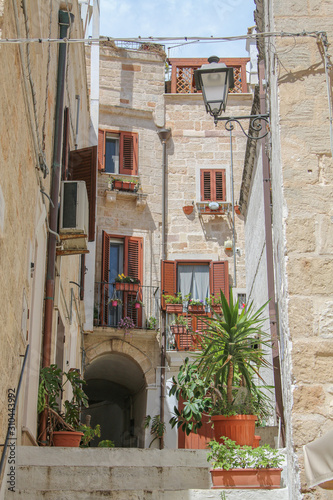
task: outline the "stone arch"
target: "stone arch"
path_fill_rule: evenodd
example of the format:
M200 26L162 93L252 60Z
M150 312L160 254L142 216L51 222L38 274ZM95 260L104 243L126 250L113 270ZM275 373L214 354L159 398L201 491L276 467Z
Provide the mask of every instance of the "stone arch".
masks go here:
M99 440L110 439L119 447L144 447L145 433L143 423L147 410L147 385L155 381L155 371L149 358L140 349L121 339L113 339L100 342L90 346L86 353L86 364L84 377L87 382L85 390L89 398L89 407L83 413L91 415L91 423L93 427L97 424L101 425L101 438L94 441L92 445L97 445Z

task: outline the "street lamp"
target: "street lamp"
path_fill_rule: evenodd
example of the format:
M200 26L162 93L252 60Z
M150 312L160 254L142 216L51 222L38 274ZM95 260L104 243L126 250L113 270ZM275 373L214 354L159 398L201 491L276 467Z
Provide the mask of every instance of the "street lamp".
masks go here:
M248 138L257 140L266 136L270 130L266 130L264 134L260 136L247 134L239 120L244 119L250 119L250 127L254 132L258 132L262 130L262 120L268 124L269 115L265 114L230 117L222 117L221 114L225 111L228 97L228 90L234 87L233 68L228 67L223 63L219 63L219 58L215 56L211 56L208 60L209 64L204 64L198 69L194 71L195 82L197 90L202 90L202 93L207 113L213 116L215 125L222 120L226 122L225 125L226 130L230 131L234 129L232 122L237 122L240 126L243 132Z
M216 56L211 56L208 60L209 64L202 65L200 69L194 71L195 82L197 90L202 90L206 111L211 114L214 118L219 116L225 110L228 96L229 89L234 87L233 68L228 67L223 63L219 63L219 58Z

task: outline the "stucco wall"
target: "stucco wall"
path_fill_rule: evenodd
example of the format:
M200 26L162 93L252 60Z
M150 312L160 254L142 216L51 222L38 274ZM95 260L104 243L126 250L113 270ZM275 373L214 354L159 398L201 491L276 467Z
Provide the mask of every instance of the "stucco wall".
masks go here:
M1 45L1 78L0 109L2 118L0 126L0 240L0 293L1 343L0 364L2 373L0 391L0 439L3 443L8 421L7 410L7 392L9 388L16 388L27 341L30 343L30 351L16 419L18 443L21 439L21 425L27 428L25 444L31 443L37 436L36 410L39 366L42 340L47 229L45 220L49 205L48 199L41 194L41 189L50 194L51 172L44 178L39 168L38 153L43 152L50 172L52 163L57 74L58 44L32 43L28 45ZM58 15L60 1L52 2L52 15L50 24L50 4L33 1L26 2L29 32L25 27L22 2L17 1L17 20L12 1L5 1L2 19L2 37L14 38L18 37L57 38L59 34ZM78 148L89 146L89 109L83 46L77 44L68 48L68 60L65 90L65 105L70 107L70 145L73 150L75 141L76 111L75 95L81 95ZM70 326L65 303L69 306L71 294L69 280L79 281L79 257L62 257L62 263L58 265L59 283L62 282L64 292L59 305L59 311L64 321L67 353L64 360L80 368L78 344L75 348L75 354L69 354L72 349L69 345L71 335L77 336L78 318L73 311L73 322ZM82 37L82 30L78 1L73 1L72 12L75 16L71 36ZM52 344L54 345L58 318L55 312ZM30 66L31 82L27 77L27 67ZM78 297L78 290L75 286L74 294ZM30 90L32 81L34 91Z

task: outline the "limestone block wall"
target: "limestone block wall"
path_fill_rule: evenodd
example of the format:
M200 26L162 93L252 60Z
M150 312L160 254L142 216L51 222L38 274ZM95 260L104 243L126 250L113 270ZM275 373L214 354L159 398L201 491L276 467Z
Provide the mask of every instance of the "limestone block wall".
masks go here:
M117 196L116 201L109 202L106 195L110 174L100 172L98 180L97 224L96 273L96 282L101 280L102 233L103 229L110 234L122 236L138 236L144 239L143 253L144 259L143 265L144 286L159 287L160 271L160 230L162 206L162 147L157 131L159 126L163 125L164 113L163 93L164 89L164 52L158 53L142 50L126 50L106 45L101 48L100 75L100 128L116 131L130 131L138 133L138 179L140 183L139 193L147 203L139 204L137 195L126 197Z
M232 252L224 250L224 241L232 239L232 217L228 216L199 216L196 204L200 199L200 169L218 167L226 169L227 192L228 201L231 201L230 162L230 137L222 121L215 127L212 117L206 113L201 94L165 94L166 110L166 126L171 128L172 136L167 145L168 174L167 179L167 259L185 258L196 259L208 258L214 260L229 260L229 283L234 286L233 256ZM246 138L236 125L233 135L234 189L236 203L239 194L246 144ZM235 214L235 235L236 245L241 251L236 257L236 270L237 287L245 287L245 263L243 219ZM249 115L252 102L252 94L234 94L229 96L227 115ZM194 203L194 210L191 215L185 216L182 207Z
M26 45L4 45L0 47L1 75L0 109L2 118L0 126L0 314L1 321L0 338L1 345L0 360L1 370L0 401L0 441L4 442L8 422L7 411L7 389L16 388L27 342L30 342L30 352L16 418L18 442L21 438L21 426L26 427L28 434L27 442L32 443L36 437L36 410L39 366L42 340L47 231L46 220L49 204L48 200L41 192L50 193L51 173L44 178L39 167L38 153L44 153L46 166L51 171L53 148L58 52L57 44L32 44ZM2 2L0 8L2 36L8 38L26 37L55 38L59 37L58 13L61 1L52 2L52 14L50 23L50 4L33 1L25 2L28 24L24 20L23 2L16 2L17 14L12 1ZM68 61L65 94L65 105L70 107L70 145L73 150L75 141L76 111L75 95L81 95L78 148L89 146L89 113L83 48L78 45L68 47ZM70 301L69 279L79 281L79 257L65 257L57 272L65 276L64 299L68 305ZM82 37L82 29L78 1L73 1L72 8L75 19L70 36ZM73 325L69 324L68 314L64 311L65 334L79 324L74 314ZM57 327L56 314L53 333ZM30 68L30 80L27 76ZM65 310L64 304L59 307Z
M272 175L273 219L277 293L279 303L280 335L284 354L282 362L287 423L287 444L289 449L291 498L300 498L300 490L306 499L327 497L319 488L309 491L304 476L302 446L322 435L332 427L332 384L333 380L332 361L333 354L332 317L333 290L331 277L333 269L332 248L333 237L332 228L332 153L330 145L329 109L323 57L323 46L311 37L303 37L294 44L286 38L275 39L273 53L271 44L265 53L269 70L272 123ZM333 6L330 2L293 0L292 2L271 0L264 2L266 13L266 31L326 31L329 42L333 35L332 17ZM301 475L297 474L298 463Z

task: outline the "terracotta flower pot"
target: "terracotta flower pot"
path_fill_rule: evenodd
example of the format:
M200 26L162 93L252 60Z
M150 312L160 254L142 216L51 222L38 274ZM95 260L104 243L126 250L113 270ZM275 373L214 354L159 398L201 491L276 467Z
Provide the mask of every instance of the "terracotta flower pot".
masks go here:
M193 205L188 205L190 206L185 206L183 207L183 211L185 214L186 215L190 215L193 211L194 208Z
M203 305L189 305L188 307L188 311L191 313L199 314L203 314L205 311L205 309Z
M255 489L253 488L269 489L280 488L282 468L264 469L252 469L232 469L228 470L220 469L210 469L213 485L212 489L224 489L222 488L231 489L235 488L242 489Z
M261 438L259 435L255 435L254 437L254 441L252 447L255 448L259 447L260 446L260 442Z
M228 416L216 415L211 417L211 419L214 424L214 431L215 439L220 443L224 441L220 438L224 436L236 442L237 445L245 446L243 445L253 446L255 431L255 421L257 420L257 416L253 415L238 415Z
M133 291L137 292L139 288L139 284L137 283L130 283L120 282L116 282L115 285L116 290L125 291Z
M166 312L171 314L172 313L179 314L183 312L183 305L181 304L166 304Z
M55 431L53 434L53 445L57 447L79 447L80 443L81 440L84 434L82 432L70 431Z

